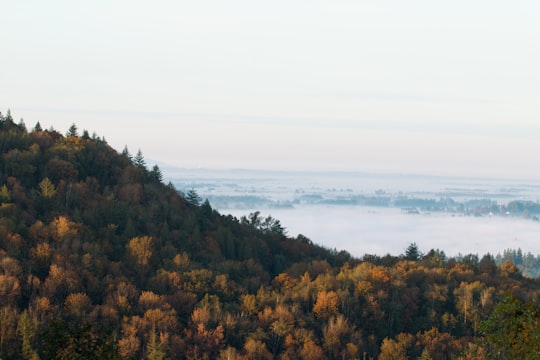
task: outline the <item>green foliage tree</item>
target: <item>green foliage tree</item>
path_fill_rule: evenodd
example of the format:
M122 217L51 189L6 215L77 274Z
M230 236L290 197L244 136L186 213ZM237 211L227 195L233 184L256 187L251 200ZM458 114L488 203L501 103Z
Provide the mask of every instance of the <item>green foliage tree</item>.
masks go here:
M484 344L489 359L522 359L531 360L540 358L540 307L530 302L524 304L512 294L508 294L481 325L480 329L484 337Z

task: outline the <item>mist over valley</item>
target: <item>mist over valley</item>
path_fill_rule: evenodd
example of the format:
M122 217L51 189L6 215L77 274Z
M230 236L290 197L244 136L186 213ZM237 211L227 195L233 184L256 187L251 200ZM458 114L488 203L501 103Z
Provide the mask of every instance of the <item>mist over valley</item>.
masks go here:
M324 172L287 172L244 170L167 169L171 182L183 192L194 190L222 214L230 214L238 218L259 211L263 217L270 216L279 220L291 236L304 235L319 245L346 251L357 257L367 254L386 255L400 255L412 243L416 243L423 252L438 248L450 256L457 256L461 254L496 255L508 249L520 249L526 253L540 254L540 244L537 240L540 230L539 213L540 182L502 179L479 179L459 177L443 177L419 175Z

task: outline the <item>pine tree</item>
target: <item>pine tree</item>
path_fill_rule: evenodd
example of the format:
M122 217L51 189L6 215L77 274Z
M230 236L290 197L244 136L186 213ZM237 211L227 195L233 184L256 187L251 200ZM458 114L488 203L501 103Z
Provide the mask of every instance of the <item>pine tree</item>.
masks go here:
M8 122L13 122L13 120L10 109L8 109L5 117L4 118L5 121Z
M78 130L77 126L73 123L68 130L67 134L66 132L66 137L74 136L78 136Z
M199 206L202 200L201 198L194 189L190 189L187 194L186 199L189 204L193 206Z
M133 164L136 166L143 168L146 168L146 162L143 156L141 149L139 149L136 155L133 160Z
M406 250L405 255L405 259L414 261L419 260L422 256L422 255L416 243L411 243Z
M27 131L26 124L25 126L24 120L25 119L21 118L18 124L19 129L23 131Z
M126 144L121 154L125 157L131 161L132 159L132 157L130 153L129 152L127 145Z
M43 131L42 126L41 128L40 122L37 122L33 130L36 132Z
M162 172L161 171L158 165L154 165L150 173L151 177L160 182L162 182L163 178Z

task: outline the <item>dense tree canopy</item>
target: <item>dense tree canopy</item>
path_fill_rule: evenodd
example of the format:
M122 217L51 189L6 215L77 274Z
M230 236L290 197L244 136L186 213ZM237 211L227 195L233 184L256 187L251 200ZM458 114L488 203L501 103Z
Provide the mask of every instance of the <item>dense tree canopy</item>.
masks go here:
M499 266L492 256L466 256L448 259L439 249L422 254L414 243L400 257L366 255L361 259L316 245L304 236L289 237L278 220L255 213L242 219L220 214L193 191L184 196L171 185L162 185L160 168L147 169L140 150L133 160L126 149L120 154L96 135L79 137L75 124L65 136L52 129L44 130L38 124L29 132L23 124L15 124L10 114L0 117L0 358L9 359L351 359L482 359L498 350L515 355L515 347L505 344L496 324L522 337L524 345L535 343L539 330L537 303L540 287L538 281L525 277L510 259Z

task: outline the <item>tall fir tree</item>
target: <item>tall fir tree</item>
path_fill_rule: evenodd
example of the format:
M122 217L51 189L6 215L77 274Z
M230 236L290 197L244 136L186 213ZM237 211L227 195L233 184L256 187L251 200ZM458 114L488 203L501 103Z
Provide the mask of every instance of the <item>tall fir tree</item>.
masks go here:
M141 149L139 149L133 159L133 163L134 165L142 168L146 168L146 162L142 153Z

